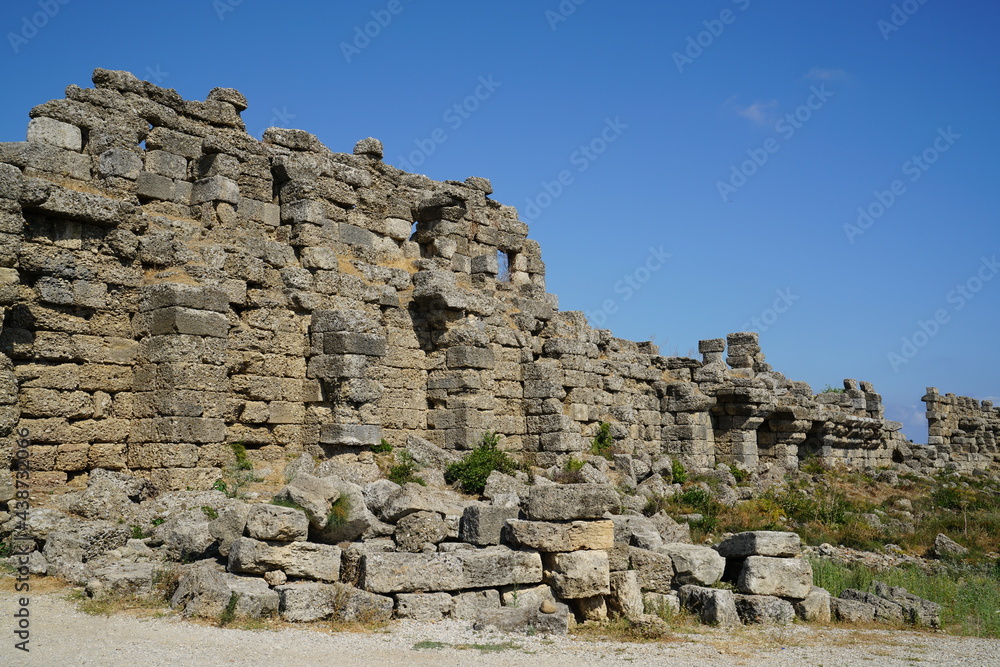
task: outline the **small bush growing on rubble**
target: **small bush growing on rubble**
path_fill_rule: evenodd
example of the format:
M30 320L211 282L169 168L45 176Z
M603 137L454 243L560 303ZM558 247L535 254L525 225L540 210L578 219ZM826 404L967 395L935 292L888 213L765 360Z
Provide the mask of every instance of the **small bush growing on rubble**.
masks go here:
M594 455L601 456L609 460L612 460L612 450L615 443L610 431L611 423L604 422L600 422L597 434L591 441L590 453Z
M467 493L479 495L484 491L487 478L495 470L505 474L512 474L519 469L519 465L504 452L498 449L499 434L487 431L483 434L479 445L461 461L449 465L445 472L445 478L448 483L460 482L462 489Z

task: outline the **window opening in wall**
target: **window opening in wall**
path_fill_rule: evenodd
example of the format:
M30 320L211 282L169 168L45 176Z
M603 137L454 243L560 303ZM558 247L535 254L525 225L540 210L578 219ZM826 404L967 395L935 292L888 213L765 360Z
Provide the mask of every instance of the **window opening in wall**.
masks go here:
M497 280L500 282L509 282L511 275L510 271L511 259L509 253L502 250L497 250L497 261L498 267Z

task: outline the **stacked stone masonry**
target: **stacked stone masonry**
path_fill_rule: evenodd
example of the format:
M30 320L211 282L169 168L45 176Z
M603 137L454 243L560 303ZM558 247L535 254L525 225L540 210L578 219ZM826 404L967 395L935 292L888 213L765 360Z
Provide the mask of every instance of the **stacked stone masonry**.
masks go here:
M486 429L499 432L507 450L532 452L540 466L552 465L585 448L601 422L610 422L618 449L649 465L666 454L703 467L719 462L793 467L809 454L865 466L916 461L925 466L986 465L996 460L997 410L950 397L927 399L932 441L926 449L906 443L898 423L885 420L880 397L869 383L845 380L845 392L814 395L807 384L789 380L766 364L755 333L737 333L700 343L701 360L660 356L655 345L624 340L588 325L582 313L558 311L556 297L546 292L542 253L515 209L492 200L486 178L439 182L386 165L379 141L365 138L350 154L334 153L305 130L269 128L260 141L248 135L240 116L248 101L235 89L215 88L204 101L192 101L126 73L97 69L93 88L67 87L66 97L33 108L25 142L0 143L0 304L4 312L0 350L0 419L8 459L15 427L30 433L32 468L60 483L97 468L138 471L162 488L207 487L232 455L227 443L242 442L255 461L280 461L302 450L321 458L361 452L384 438L397 444L413 434L451 450L471 448Z

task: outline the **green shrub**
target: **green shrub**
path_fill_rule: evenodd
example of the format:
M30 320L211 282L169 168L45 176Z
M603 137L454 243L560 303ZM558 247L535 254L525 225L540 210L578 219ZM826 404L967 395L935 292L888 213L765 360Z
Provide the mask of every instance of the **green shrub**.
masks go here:
M814 454L810 454L804 458L800 465L800 471L804 473L812 475L823 474L830 470L828 465L818 456Z
M372 447L372 453L389 453L393 451L393 447L387 440L383 438L380 443Z
M844 393L845 389L841 387L841 388L834 387L828 384L827 384L821 393Z
M131 527L132 539L144 539L151 536L147 533L146 533L140 525L132 525Z
M673 459L671 462L671 477L673 483L682 484L687 481L688 474L683 464L678 459Z
M228 625L234 621L236 617L235 611L241 595L233 591L225 608L220 616L219 622L220 626L224 626Z
M739 484L747 480L750 476L749 471L744 470L733 464L730 464L729 469L738 485Z
M612 452L614 445L614 440L610 432L611 425L606 422L600 422L596 436L591 440L590 447L590 453L594 455L601 456L608 460L612 460Z
M397 484L402 485L412 482L426 487L427 482L416 474L418 467L415 462L409 461L391 467L387 476L389 480Z
M563 469L556 474L554 481L565 484L570 484L583 482L580 472L587 462L576 458L571 455L563 465Z
M245 447L241 441L229 444L235 456L235 462L224 466L222 472L222 478L216 481L211 488L223 492L228 498L245 498L245 490L252 483L262 481L254 472L252 463L248 458Z
M484 433L478 446L461 461L450 464L445 471L445 478L448 483L460 482L461 487L466 493L480 495L483 491L488 477L495 470L505 474L514 474L519 468L518 464L504 452L498 449L499 435L494 432Z

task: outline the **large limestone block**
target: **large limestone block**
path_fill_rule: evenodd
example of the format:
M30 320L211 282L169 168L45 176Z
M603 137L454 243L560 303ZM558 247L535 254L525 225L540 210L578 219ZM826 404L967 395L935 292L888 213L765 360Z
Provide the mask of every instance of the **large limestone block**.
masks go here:
M302 541L308 539L309 521L304 512L295 508L266 504L258 504L251 506L247 518L246 533L249 537L260 540L285 541L283 542Z
M519 511L517 507L509 507L493 505L481 505L477 504L466 507L461 519L459 536L462 541L481 546L492 545L499 545L503 528L507 521L518 517Z
M534 521L567 521L583 519L601 519L606 512L619 507L620 501L618 494L611 486L596 484L561 484L555 485L532 487L528 498L527 515Z
M846 623L872 623L875 619L875 608L868 604L861 601L831 597L830 601L831 615L835 620Z
M475 619L483 612L499 608L501 604L499 591L490 589L479 591L470 591L458 594L453 597L453 617L463 619Z
M544 552L568 552L582 550L606 550L614 547L614 524L610 521L575 521L568 523L558 523L517 520L509 520L507 526L509 539L516 544Z
M784 625L790 623L795 617L795 612L791 603L778 597L761 595L747 595L735 594L735 602L738 615L744 624L762 624L767 623Z
M340 548L332 545L318 544L307 542L296 542L280 545L275 545L244 537L234 542L230 548L228 562L230 571L239 573L262 574L272 570L281 570L290 576L326 581L335 581L339 579L342 552Z
M489 627L496 628L505 632L531 632L535 633L563 635L567 634L569 629L569 609L567 605L560 603L554 603L551 607L531 606L506 607L480 612L472 628L479 630Z
M321 529L314 528L311 532L310 538L315 541L331 544L337 544L347 541L353 541L368 533L377 531L380 527L380 522L368 509L361 486L340 479L334 476L322 478L335 486L341 494L333 506L334 514ZM388 530L391 534L391 526Z
M393 598L377 595L341 583L323 584L303 584L299 583L274 587L280 597L280 614L286 620L292 622L306 622L326 619L344 622L379 623L388 621L391 617L393 609Z
M644 605L642 593L637 574L634 570L610 572L610 581L611 593L607 598L608 606L612 612L630 619L639 619L644 612Z
M699 617L703 623L725 627L730 627L740 625L741 621L736 609L734 594L728 590L708 588L692 585L683 585L679 590L679 597L681 605Z
M567 553L553 553L545 555L546 582L551 586L557 597L564 599L571 599L610 594L610 573L607 553L603 551L578 551Z
M451 615L455 605L453 596L448 593L440 592L438 593L402 593L396 595L396 606L395 613L398 618L410 619L420 621L437 621Z
M672 561L668 555L634 547L628 547L628 568L636 572L640 586L644 590L666 594L672 592L673 577L674 571Z
M813 575L810 563L802 558L776 558L761 556L752 556L747 558L740 573L737 585L740 593L758 595L770 595L788 598L802 599L808 596L813 587Z
M400 490L389 497L381 507L382 511L381 520L394 523L408 514L419 511L431 511L447 516L462 516L466 507L472 503L451 492L429 488L415 483L407 483Z
M857 601L871 606L874 610L874 619L879 622L894 624L902 624L904 619L902 605L874 594L854 589L846 589L840 594L840 599Z
M822 588L814 586L806 597L793 603L796 614L801 620L808 622L813 622L828 623L831 619L831 597L829 592Z
M704 586L711 586L720 580L725 568L725 559L711 548L689 544L673 543L657 548L656 552L669 556L673 566L675 581L681 585L688 584Z
M798 535L792 532L766 531L749 531L733 535L721 542L717 548L718 553L725 558L743 558L751 556L792 557L799 555L801 551L801 541Z
M467 550L444 553L368 553L361 559L361 585L368 590L380 593L400 593L422 591L446 591L539 583L542 579L542 563L539 553L514 551L504 547L492 547L487 549Z
M423 551L427 547L434 547L448 536L449 527L440 514L426 511L419 511L407 515L400 519L396 526L393 537L400 551L417 552Z

